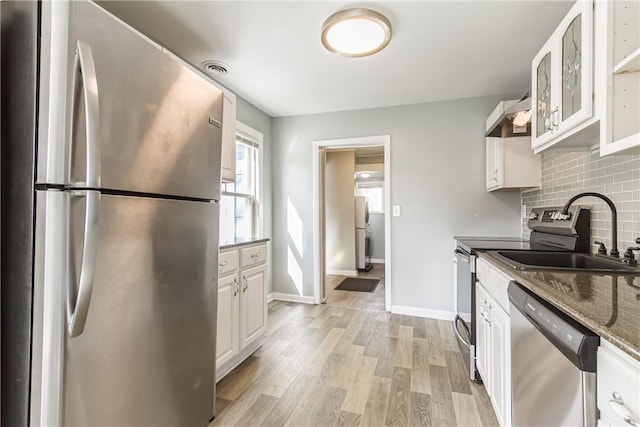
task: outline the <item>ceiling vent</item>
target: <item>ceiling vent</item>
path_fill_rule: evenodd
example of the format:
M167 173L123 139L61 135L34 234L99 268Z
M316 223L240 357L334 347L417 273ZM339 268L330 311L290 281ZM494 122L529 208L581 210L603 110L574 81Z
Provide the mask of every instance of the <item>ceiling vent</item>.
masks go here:
M211 60L207 60L202 63L202 68L210 74L217 76L226 75L229 71L229 67L224 63L219 61Z

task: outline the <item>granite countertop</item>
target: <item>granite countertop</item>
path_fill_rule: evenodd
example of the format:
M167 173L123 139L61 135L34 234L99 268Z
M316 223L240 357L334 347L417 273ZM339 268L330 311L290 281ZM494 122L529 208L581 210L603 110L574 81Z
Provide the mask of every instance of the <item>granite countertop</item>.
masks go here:
M226 243L219 246L220 251L221 250L228 249L236 247L255 244L267 242L271 239L267 238L253 238L251 239L236 239L236 241L230 243Z
M480 257L505 273L516 281L559 309L575 320L640 361L640 276L635 274L619 276L601 273L579 272L562 272L547 270L534 270L524 271L515 269L487 252L482 252Z

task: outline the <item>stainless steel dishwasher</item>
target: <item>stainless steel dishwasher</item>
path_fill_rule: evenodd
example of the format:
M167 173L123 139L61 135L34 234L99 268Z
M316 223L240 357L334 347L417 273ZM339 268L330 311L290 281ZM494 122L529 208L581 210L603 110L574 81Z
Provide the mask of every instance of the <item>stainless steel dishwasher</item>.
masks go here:
M510 322L511 339L512 405L512 426L597 426L596 387L596 351L599 344L599 337L524 288L513 280L509 285L508 292L511 305Z

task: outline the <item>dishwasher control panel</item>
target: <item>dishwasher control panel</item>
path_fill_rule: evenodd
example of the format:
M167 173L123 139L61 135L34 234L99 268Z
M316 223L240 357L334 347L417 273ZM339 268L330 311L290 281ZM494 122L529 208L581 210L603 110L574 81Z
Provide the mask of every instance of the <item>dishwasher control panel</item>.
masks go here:
M541 332L547 339L581 370L589 372L595 372L596 366L596 352L599 345L599 337L590 330L576 322L567 315L515 281L510 281L508 288L509 299L512 306L512 313L517 310L524 315L531 325Z
M579 332L572 326L568 325L565 321L534 299L528 296L525 303L525 312L541 326L554 335L558 339L564 342L570 348L575 351L578 351L584 335Z

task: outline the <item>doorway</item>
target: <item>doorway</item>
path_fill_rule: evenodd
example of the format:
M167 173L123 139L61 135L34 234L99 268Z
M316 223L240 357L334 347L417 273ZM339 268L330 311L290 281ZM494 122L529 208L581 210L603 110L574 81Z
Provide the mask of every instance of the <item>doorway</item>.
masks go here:
M391 284L390 173L390 135L317 141L313 142L313 210L314 262L314 304L324 303L357 308L389 311L391 306ZM372 208L366 234L370 236L368 249L364 263L360 252L360 261L355 261L355 255L341 253L337 258L335 249L330 251L331 258L327 259L327 248L336 244L330 240L336 236L336 228L327 223L327 200L334 196L334 193L326 194L336 170L331 163L327 167L327 155L333 156L337 158L352 158L352 170L347 169L346 176L351 175L351 181L347 181L346 194L342 189L343 197L348 197L351 190L351 201L358 195L371 201ZM348 276L380 279L373 292L361 292L334 290ZM348 251L356 252L357 236L355 224L351 225L347 224L342 233L352 245L348 247ZM353 221L354 213L347 212L345 216ZM339 265L345 259L350 262Z

